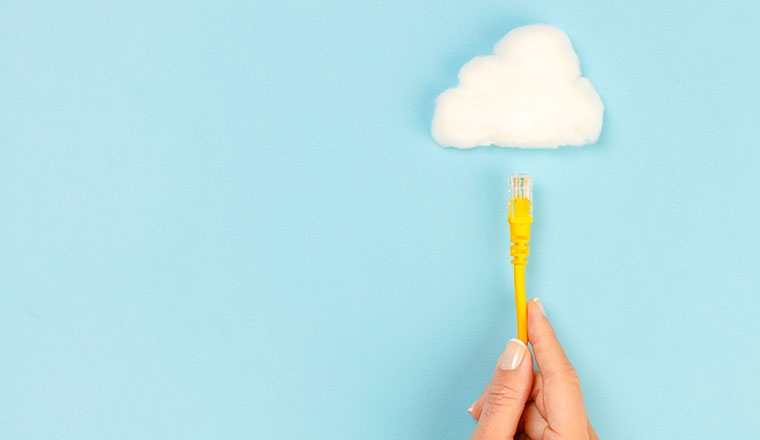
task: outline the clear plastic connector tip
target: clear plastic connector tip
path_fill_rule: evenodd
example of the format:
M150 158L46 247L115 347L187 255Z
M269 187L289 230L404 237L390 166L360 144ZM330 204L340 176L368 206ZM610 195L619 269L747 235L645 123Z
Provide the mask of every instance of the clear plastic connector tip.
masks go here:
M532 176L525 174L518 174L511 177L510 180L509 192L510 198L508 212L509 217L528 216L532 216Z

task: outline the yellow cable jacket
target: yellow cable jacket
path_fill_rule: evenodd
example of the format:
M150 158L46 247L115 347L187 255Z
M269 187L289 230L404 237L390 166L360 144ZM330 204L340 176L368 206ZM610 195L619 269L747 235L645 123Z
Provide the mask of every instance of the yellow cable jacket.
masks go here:
M528 343L527 318L527 301L525 283L525 265L521 264L514 264L514 277L516 316L518 338L526 344Z

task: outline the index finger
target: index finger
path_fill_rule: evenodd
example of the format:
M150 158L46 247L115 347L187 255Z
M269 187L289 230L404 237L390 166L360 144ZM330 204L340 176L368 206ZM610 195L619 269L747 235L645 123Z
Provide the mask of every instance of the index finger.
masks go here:
M573 438L575 434L585 435L587 431L586 421L587 417L577 373L568 359L550 323L546 317L541 302L535 298L528 303L528 336L541 374L543 402L546 413L545 417L551 429L566 436Z

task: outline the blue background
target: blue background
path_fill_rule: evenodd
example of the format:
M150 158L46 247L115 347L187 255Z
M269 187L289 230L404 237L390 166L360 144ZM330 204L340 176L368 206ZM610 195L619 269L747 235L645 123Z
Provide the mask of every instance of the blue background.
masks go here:
M2 2L0 16L0 435L3 439L292 438L327 439L466 438L475 426L465 410L485 386L500 352L515 330L505 214L508 175L525 171L535 176L535 217L528 294L540 297L581 377L591 419L602 438L748 438L755 435L760 393L758 222L760 81L758 48L759 2L627 1L484 1L288 1L267 2ZM458 68L473 56L486 54L509 29L540 21L565 29L606 106L604 130L596 146L540 151L487 148L465 151L438 148L428 133L436 95L455 84Z

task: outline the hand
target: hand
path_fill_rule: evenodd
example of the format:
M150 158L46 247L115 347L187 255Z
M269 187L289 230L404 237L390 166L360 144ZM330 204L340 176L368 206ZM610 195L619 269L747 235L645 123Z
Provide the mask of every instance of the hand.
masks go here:
M479 421L471 439L482 440L511 439L548 440L598 440L586 413L578 376L561 346L539 300L535 298L528 303L528 329L529 341L535 354L538 370L533 372L533 359L525 344L516 339L510 340L498 363L491 382L468 411Z

